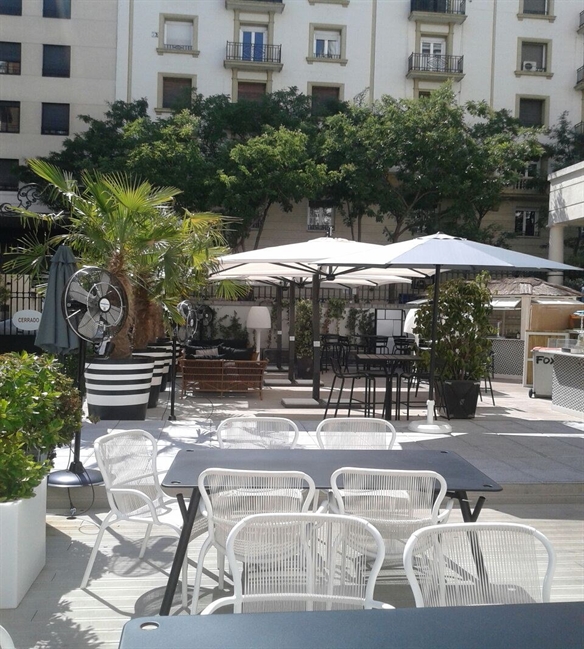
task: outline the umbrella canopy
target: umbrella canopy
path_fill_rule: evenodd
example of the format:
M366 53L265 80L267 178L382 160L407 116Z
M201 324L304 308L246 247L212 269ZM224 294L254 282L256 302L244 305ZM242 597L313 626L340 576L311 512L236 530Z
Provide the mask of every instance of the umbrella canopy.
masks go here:
M446 269L478 272L482 270L522 270L526 271L543 270L581 270L574 267L550 260L460 238L440 233L379 247L364 254L358 251L344 255L337 255L322 259L318 264L323 267L334 266L358 268L390 268L397 271L402 268L433 268L436 274L434 289L431 347L428 413L426 428L416 428L431 431L440 428L432 422L433 410L433 392L436 360L435 344L440 272Z
M79 349L79 339L68 325L63 314L62 303L63 292L70 278L77 270L77 264L73 253L69 247L61 245L53 256L50 267L44 305L41 319L35 340L35 345L53 354L69 354L75 352Z

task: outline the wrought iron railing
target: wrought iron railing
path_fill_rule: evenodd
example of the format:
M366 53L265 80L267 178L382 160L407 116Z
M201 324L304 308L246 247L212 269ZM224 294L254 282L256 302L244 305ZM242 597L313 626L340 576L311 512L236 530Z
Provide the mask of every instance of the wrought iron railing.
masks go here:
M281 45L254 44L238 42L227 42L226 53L226 60L245 61L263 63L281 63Z
M318 58L333 59L337 60L341 58L341 54L340 53L336 53L320 51L321 52L315 52L313 57Z
M579 26L580 28L584 26L584 11L582 11L581 13L580 11L580 15Z
M451 74L463 73L463 56L447 55L434 55L418 53L412 53L409 58L409 62L408 71L414 71L433 72Z
M584 122L581 121L574 126L574 130L577 135L584 135Z
M465 15L466 9L466 0L411 0L411 11L452 14Z
M168 43L164 43L163 47L168 50L181 51L192 51L193 48L192 45L184 45Z
M582 82L583 80L584 82L584 65L577 70L577 80L576 82L577 84Z

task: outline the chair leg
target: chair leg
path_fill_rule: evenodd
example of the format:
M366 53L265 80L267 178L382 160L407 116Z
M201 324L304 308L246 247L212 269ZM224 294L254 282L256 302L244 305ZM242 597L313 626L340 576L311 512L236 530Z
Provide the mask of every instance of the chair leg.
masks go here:
M139 557L141 560L144 556L148 541L153 527L153 523L149 523L147 527L144 539L140 550Z
M105 531L109 526L111 521L116 515L112 512L109 513L104 520L101 525L88 562L81 584L81 589L86 588L93 565L101 542Z
M342 378L338 397L336 405L335 412L334 416L337 417L337 414L339 409L343 391L344 387L345 380L346 379ZM349 406L349 414L350 412L350 404Z
M492 384L490 376L487 375L486 380L487 383L488 381L488 385L491 395L493 406L495 406L494 392L493 391Z
M353 397L355 381L357 379L353 378L352 377L349 399L349 403L347 416L350 416L351 409L353 401Z
M327 414L329 409L333 394L335 385L337 379L336 375L335 375L332 382L329 395L325 409L324 415L323 419L324 417L326 420Z
M182 604L183 608L188 609L188 555L185 555L182 570L182 586L181 590L182 600Z
M211 538L208 536L202 544L197 562L197 564L193 594L190 610L189 609L190 614L196 614L199 596L203 570L204 559L211 544Z

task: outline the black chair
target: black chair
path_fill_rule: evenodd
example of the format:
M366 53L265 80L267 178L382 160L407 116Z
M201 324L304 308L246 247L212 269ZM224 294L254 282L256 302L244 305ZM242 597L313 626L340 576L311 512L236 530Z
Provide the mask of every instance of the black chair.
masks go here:
M328 371L331 359L332 356L337 353L337 348L339 344L339 336L335 334L321 334L321 371Z
M492 350L490 353L490 361L485 373L482 379L484 386L479 389L479 397L482 402L482 393L484 389L485 395L490 392L493 405L494 407L495 405L494 393L493 389L491 379L494 375L494 353Z
M326 418L330 407L337 380L341 381L340 382L338 397L335 406L334 416L336 417L341 404L342 395L346 381L350 381L350 390L347 415L349 415L353 406L364 407L366 416L369 415L371 408L370 398L371 392L371 378L361 370L351 371L346 370L339 356L333 356L331 359L331 365L334 375L323 418ZM354 398L354 392L355 382L361 379L365 379L365 401ZM375 387L373 383L373 395L375 392Z

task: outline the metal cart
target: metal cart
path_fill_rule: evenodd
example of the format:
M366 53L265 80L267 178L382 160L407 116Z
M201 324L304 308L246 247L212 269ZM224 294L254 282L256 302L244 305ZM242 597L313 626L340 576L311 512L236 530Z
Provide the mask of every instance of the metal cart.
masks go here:
M533 357L533 383L532 387L529 391L530 398L551 398L552 394L552 381L554 357L554 350L550 348L534 347L532 351Z

